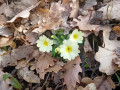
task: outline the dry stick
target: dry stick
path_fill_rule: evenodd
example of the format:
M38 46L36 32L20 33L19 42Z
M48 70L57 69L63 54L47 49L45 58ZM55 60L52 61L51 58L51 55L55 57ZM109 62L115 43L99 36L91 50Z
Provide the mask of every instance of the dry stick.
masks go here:
M81 47L81 51L80 56L82 63L82 71L83 77L85 77L85 73L84 64L84 58L83 53L84 49L83 46L84 46L82 42Z
M48 79L50 75L50 72L49 72L45 81L42 87L43 88L47 82Z

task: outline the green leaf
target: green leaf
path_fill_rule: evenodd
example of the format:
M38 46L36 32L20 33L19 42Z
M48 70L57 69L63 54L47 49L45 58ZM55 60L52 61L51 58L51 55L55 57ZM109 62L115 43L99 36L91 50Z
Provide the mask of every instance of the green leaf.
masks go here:
M4 51L7 51L7 47L5 46L3 47Z
M3 79L4 81L10 76L8 74L3 74Z
M89 68L88 64L85 64L84 66L85 68Z
M120 84L120 78L116 72L115 74Z
M14 88L19 89L23 88L22 87L21 85L16 78L12 77L9 79L11 80L11 84Z

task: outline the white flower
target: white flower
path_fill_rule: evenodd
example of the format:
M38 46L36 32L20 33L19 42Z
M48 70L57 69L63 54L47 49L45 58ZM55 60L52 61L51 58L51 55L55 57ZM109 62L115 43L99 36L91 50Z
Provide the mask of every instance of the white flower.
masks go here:
M70 60L75 59L76 55L77 57L79 52L80 54L79 48L78 50L79 47L77 43L73 43L72 41L68 40L64 40L63 43L64 44L60 46L60 50L61 56L62 57L65 59L66 59Z
M75 29L70 36L70 40L74 42L81 43L82 43L84 34L83 33L83 32L77 30L79 29Z
M47 37L43 35L44 36L40 36L38 40L36 41L37 45L38 48L39 46L39 50L43 52L48 52L52 51L52 49L53 41L48 38Z

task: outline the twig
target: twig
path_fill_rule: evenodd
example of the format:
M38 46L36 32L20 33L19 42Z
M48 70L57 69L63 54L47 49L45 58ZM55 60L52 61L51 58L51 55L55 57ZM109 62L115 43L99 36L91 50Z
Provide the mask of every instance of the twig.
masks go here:
M80 56L82 63L82 71L83 77L85 77L85 73L84 64L84 58L83 54L84 48L83 49L84 44L82 42L81 47L81 51Z
M50 73L48 73L47 77L42 87L43 88L47 82L48 79L50 75Z

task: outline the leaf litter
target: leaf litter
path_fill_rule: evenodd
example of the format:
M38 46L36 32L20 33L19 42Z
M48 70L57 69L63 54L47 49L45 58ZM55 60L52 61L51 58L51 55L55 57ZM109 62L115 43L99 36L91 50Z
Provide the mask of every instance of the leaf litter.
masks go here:
M4 73L9 73L16 77L22 86L22 90L44 90L42 89L51 90L84 90L112 90L112 88L115 88L115 83L113 76L116 71L119 75L120 65L120 29L119 25L120 21L119 12L119 8L120 0L103 0L103 2L99 0L33 0L1 0L0 3L0 48L0 84L1 90L12 90L16 87L9 86L11 80L7 79L5 82L2 77ZM36 45L36 42L40 36L45 35L51 39L51 35L54 35L57 30L64 29L64 35L70 34L75 28L84 33L84 39L83 46L79 45L80 52L80 56L78 56L73 60L69 61L62 58L57 58L52 55L55 52L49 53L39 51ZM89 36L94 34L93 38L89 37ZM102 40L98 40L97 36ZM103 35L99 36L100 32Z

